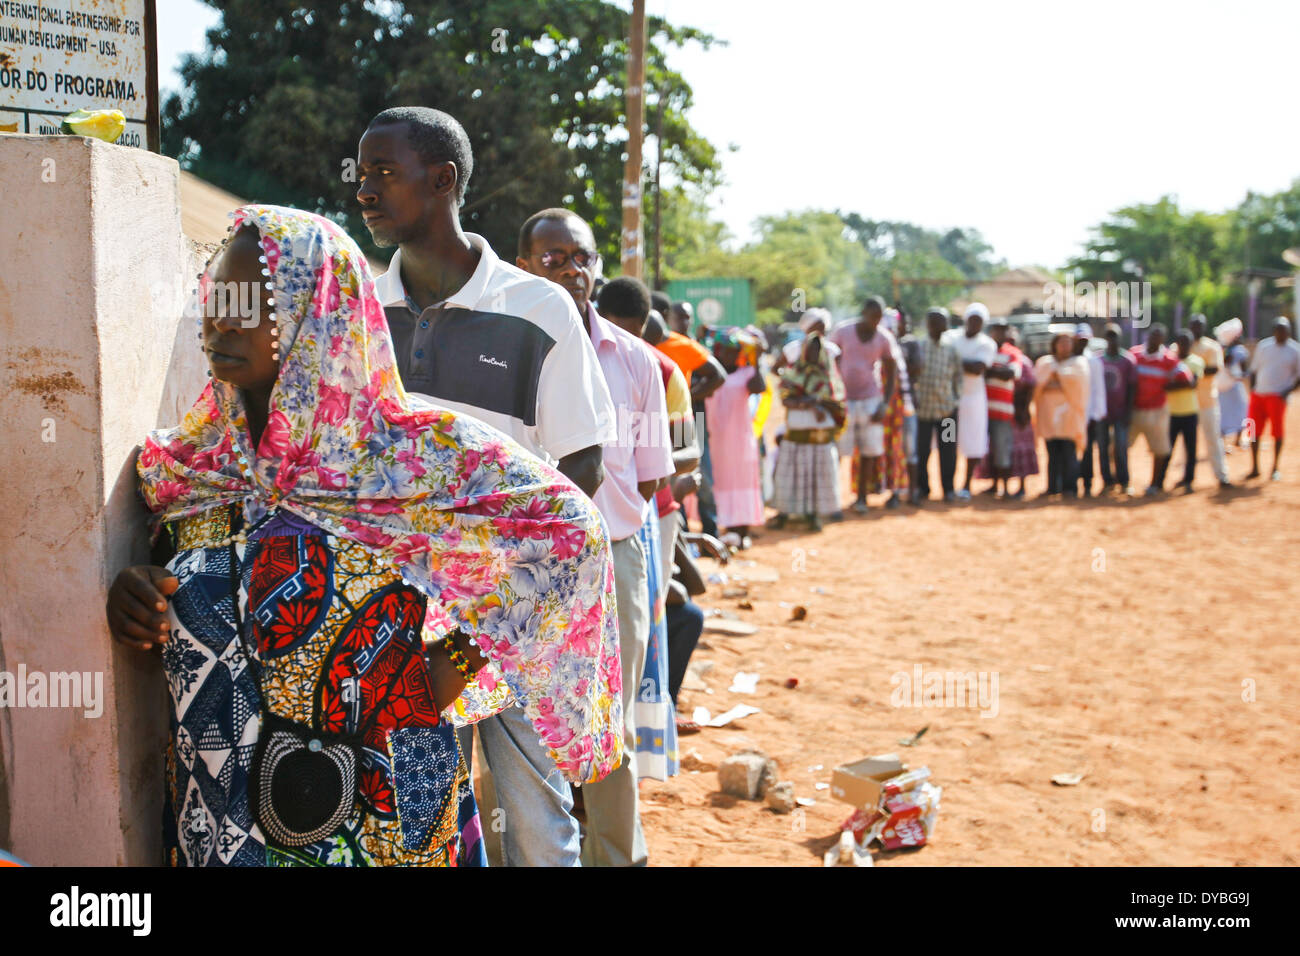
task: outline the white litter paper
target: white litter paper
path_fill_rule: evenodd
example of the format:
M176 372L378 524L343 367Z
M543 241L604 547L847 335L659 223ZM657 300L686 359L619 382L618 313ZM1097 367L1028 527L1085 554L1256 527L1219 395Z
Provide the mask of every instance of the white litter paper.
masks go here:
M709 710L701 706L694 708L692 715L692 720L701 726L716 727L723 727L738 719L761 712L759 708L748 705L740 704L713 718Z
M752 694L756 692L756 686L760 677L760 673L752 673L740 671L736 673L731 686L727 689L731 692L736 693Z

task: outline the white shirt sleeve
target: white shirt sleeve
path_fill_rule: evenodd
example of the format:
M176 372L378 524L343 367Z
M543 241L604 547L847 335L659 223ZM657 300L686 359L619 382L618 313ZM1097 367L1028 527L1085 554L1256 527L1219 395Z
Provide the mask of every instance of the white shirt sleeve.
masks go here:
M538 439L542 447L557 461L570 454L591 446L601 446L617 437L614 405L589 336L570 297L566 294L547 303L545 308L568 308L565 320L554 325L561 331L543 365L537 392Z

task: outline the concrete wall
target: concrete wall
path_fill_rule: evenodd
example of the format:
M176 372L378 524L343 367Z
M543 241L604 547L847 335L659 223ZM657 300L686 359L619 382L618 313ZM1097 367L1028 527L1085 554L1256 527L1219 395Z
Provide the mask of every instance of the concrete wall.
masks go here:
M177 164L161 156L81 138L0 135L0 180L6 188L0 225L0 391L6 402L0 421L0 456L8 477L0 509L0 672L82 672L102 675L102 716L86 717L82 708L0 707L0 846L35 864L150 864L160 861L162 755L166 733L166 693L157 656L119 647L108 638L103 609L106 588L121 567L149 560L143 510L134 490L134 451L149 429L176 422L207 381L194 323L181 315L183 300L202 264L202 253L181 237Z

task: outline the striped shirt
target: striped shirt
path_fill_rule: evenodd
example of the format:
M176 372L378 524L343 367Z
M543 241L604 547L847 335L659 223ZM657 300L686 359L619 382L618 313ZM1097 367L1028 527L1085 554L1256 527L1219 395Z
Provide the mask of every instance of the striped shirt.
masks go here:
M1167 402L1166 385L1178 364L1178 356L1169 349L1163 346L1155 353L1150 352L1146 346L1131 349L1129 353L1136 365L1138 377L1134 407L1139 410L1158 409L1166 407Z
M986 387L988 406L988 416L990 420L1013 420L1015 411L1014 398L1016 382L1023 376L1025 358L1022 352L1012 344L1006 341L999 349L992 368L1001 368L1010 367L1013 372L1013 379L986 378Z

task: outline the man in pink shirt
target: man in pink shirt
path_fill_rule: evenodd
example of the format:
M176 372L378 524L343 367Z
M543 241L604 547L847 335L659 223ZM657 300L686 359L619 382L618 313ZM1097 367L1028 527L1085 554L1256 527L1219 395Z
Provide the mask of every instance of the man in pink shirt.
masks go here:
M853 508L856 513L867 513L867 492L877 481L878 463L885 450L883 421L897 380L896 364L893 358L893 338L880 324L884 311L884 299L873 295L865 303L859 319L838 324L831 332L830 339L841 351L837 363L846 389L847 425L841 439L841 455L848 457L856 453L859 458L858 494Z
M646 865L647 852L637 807L636 741L634 719L636 694L642 674L651 624L647 559L637 535L657 488L675 471L664 389L657 361L647 344L599 316L591 301L592 283L598 267L594 236L584 220L568 210L553 207L532 215L520 231L517 266L560 285L572 296L590 338L616 410L617 436L603 447L604 479L593 498L608 527L613 555L619 626L626 745L623 764L600 782L582 787L587 823L581 857L584 865Z

